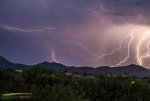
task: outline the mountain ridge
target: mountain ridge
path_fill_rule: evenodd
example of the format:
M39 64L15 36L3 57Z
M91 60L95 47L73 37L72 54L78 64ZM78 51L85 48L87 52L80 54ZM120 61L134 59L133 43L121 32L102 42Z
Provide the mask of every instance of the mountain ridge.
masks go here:
M66 66L60 63L50 62L52 63L48 62L45 62L47 61L38 64L32 65L28 65L16 63L13 63L4 58L5 57L0 56L0 68L4 69L7 68L18 70L22 70L26 68L34 67L35 66L44 67L54 71L62 72L66 71L71 72L77 72L83 74L83 73L94 74L105 74L103 73L118 75L128 73L126 74L133 75L143 77L150 77L150 70L141 66L133 64L125 66L112 67L108 66L102 66L94 68L95 67L81 66L83 67L70 66Z

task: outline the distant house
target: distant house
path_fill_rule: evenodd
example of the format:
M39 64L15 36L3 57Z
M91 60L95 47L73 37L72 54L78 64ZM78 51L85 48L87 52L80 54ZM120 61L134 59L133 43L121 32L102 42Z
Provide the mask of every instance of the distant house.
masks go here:
M23 70L17 70L15 71L21 73Z
M67 76L73 76L73 73L69 72L68 72L63 73Z
M76 73L69 72L65 71L64 74L64 75L74 77L80 77L82 76Z

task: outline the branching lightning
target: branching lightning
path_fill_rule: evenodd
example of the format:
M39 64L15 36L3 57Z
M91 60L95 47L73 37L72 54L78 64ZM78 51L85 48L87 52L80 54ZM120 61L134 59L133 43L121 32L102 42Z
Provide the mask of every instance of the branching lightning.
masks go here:
M53 39L55 40L69 43L70 44L76 45L86 51L93 56L97 57L96 58L91 60L88 60L88 62L94 61L102 59L107 56L111 56L116 52L120 51L122 49L122 45L124 41L125 41L127 37L126 37L121 40L118 48L114 49L109 53L104 53L106 54L100 55L100 56L96 54L92 51L88 49L88 48L83 45L79 43L68 40L58 39ZM142 38L137 46L137 52L136 50L137 55L137 59L139 64L142 65L142 60L143 58L150 57L150 49L149 44L150 46L150 42L147 43L147 47L148 51L146 55L142 56L140 56L140 50L142 43L148 36L150 32L147 32L143 38ZM127 52L127 56L125 58L115 65L114 65L111 67L119 66L127 61L130 57L130 52L131 44L135 37L134 35L135 29L130 35L130 39L128 43Z
M140 66L141 65L142 67L142 57L146 57L144 56L140 56L141 44L142 46L143 41L145 41L146 37L147 39L150 32L148 31L140 41L137 47L137 60ZM149 48L148 47L148 49L149 49Z
M142 67L143 63L142 65L143 58L147 58L150 57L150 40L147 44L147 51L146 55L141 56L140 54L142 43L147 39L150 34L150 32L149 30L139 42L137 46L136 53L137 56L137 60L140 66L141 65ZM131 38L130 39L128 45L128 46L127 50L128 48L127 55L125 58L115 65L111 66L112 67L119 66L127 61L130 57L130 52L131 44L135 37L134 35L135 29L130 35ZM110 53L106 53L100 56L97 56L99 57L91 60L88 61L94 61L102 59L107 56L112 56L114 52L117 52L121 50L122 48L122 44L126 38L125 37L122 41L121 39L120 45L117 49L113 49Z
M98 57L98 55L91 50L86 47L83 45L77 42L72 41L68 40L59 39L55 39L53 40L65 42L70 44L75 45L79 47L93 56Z
M137 58L139 65L143 66L141 65L143 65L142 61L143 63L143 58L145 58L150 57L150 53L149 55L150 51L150 47L149 49L150 42L147 43L147 47L148 51L147 49L147 54L142 56L140 56L140 52L142 44L145 40L146 39L147 39L150 34L150 31L148 31L140 41L137 47Z
M36 29L25 29L17 27L11 25L7 25L2 23L0 23L0 28L7 30L13 31L24 32L29 32L27 33L35 32L39 32L49 30L53 30L57 28L53 28L48 26L42 28Z
M51 53L52 57L53 62L60 63L56 58L54 49L52 47L52 55Z
M54 39L54 40L68 43L74 45L75 45L86 52L90 54L90 55L95 57L94 59L88 60L86 61L90 62L100 60L106 57L107 56L114 56L112 55L116 52L118 52L122 50L123 41L124 42L128 36L124 38L120 41L118 48L113 49L111 52L100 55L96 54L96 53L86 47L82 44L78 42L75 42L70 40L58 39ZM146 40L146 39L150 38L149 35L150 37L150 32L149 30L145 30L147 31L142 38L143 39L138 40L138 44L136 46L136 53L135 51L136 55L137 63L142 66L144 65L143 63L143 59L146 58L150 58L150 40L146 45L147 49L147 53L143 54L145 55L140 55L142 54L141 51L144 44L143 44ZM57 28L53 28L49 26L44 26L46 27L35 29L26 29L7 24L4 24L0 22L0 28L3 29L11 31L22 32L32 33L33 32L40 32L50 30L54 30ZM115 65L111 66L114 67L119 66L126 62L127 62L127 61L130 57L130 53L132 41L134 40L136 36L134 34L135 31L133 31L130 35L130 39L127 45L128 46L127 49L127 56L125 58ZM54 62L59 63L60 63L56 58L55 52L53 48L52 49L51 58Z
M131 38L128 44L128 47L127 56L125 57L126 58L122 60L117 64L111 67L119 66L123 63L127 61L130 57L130 50L131 44L134 38L134 34L133 36L134 30L130 35Z
M147 54L143 56L141 56L141 57L143 63L143 58L147 58L150 57L150 40L147 44Z
M113 54L114 53L121 50L122 49L122 45L126 38L126 37L122 39L120 43L118 48L114 49L109 53L106 53L102 55L97 57L97 58L90 60L88 60L89 62L99 60L107 56L112 56Z

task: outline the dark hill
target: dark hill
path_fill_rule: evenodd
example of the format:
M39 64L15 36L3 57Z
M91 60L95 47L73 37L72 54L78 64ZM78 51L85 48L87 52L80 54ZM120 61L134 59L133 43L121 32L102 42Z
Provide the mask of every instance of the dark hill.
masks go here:
M91 67L82 67L68 66L62 65L64 64L57 63L51 62L53 63L46 62L42 62L44 63L40 63L32 66L38 66L47 68L54 71L65 72L63 71L73 72L77 72L83 74L83 73L94 74L104 74L104 73L108 74L112 74L116 75L125 74L138 76L143 77L150 77L150 70L138 65L133 64L126 66L115 67L103 66L95 68ZM4 58L5 57L0 56L0 68L9 68L17 70L19 69L20 70L24 69L28 67L29 68L33 67L31 66L20 64L12 63Z
M12 63L6 59L4 57L0 56L0 68L8 68L18 70L28 67L27 65L22 64Z

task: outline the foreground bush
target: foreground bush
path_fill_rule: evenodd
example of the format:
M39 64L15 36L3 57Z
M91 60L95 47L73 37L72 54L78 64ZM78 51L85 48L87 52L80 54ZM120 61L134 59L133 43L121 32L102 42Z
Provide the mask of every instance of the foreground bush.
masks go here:
M122 76L109 76L105 75L89 76L82 76L78 77L66 76L62 73L59 73L55 72L39 67L33 67L33 68L22 71L24 72L19 73L12 70L1 70L0 77L0 92L1 94L5 93L20 92L28 92L32 93L32 97L31 100L34 101L149 101L150 99L150 80L146 79L142 79L134 77Z

